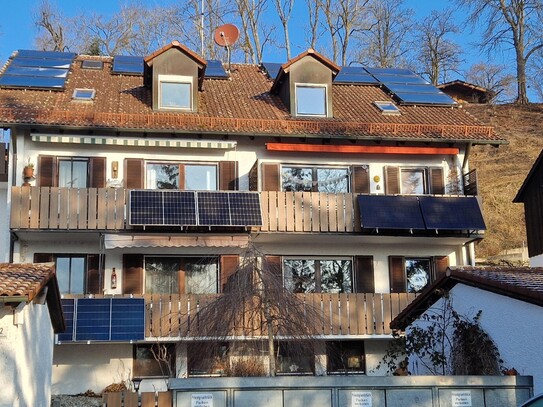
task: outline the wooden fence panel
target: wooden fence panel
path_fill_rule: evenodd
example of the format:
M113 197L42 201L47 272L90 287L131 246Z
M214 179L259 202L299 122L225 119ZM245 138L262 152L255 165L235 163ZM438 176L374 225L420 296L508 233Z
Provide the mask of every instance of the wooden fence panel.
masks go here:
M38 229L39 225L40 203L39 190L38 188L31 188L30 207L30 229Z
M286 193L284 192L277 192L277 215L278 221L277 230L283 232L287 230L287 225L286 210L285 205L286 207Z
M97 208L98 196L96 188L90 188L87 190L88 196L88 212L87 219L88 229L97 229Z
M77 229L87 229L88 221L88 189L83 189L79 189L79 209Z
M366 316L366 333L370 335L375 333L374 324L374 299L375 295L373 294L365 294Z
M66 188L59 188L59 202L60 206L58 214L59 214L58 229L67 229L68 225L69 211L70 207L69 205L70 189Z
M59 222L59 187L51 187L50 190L49 225L49 229L57 229Z
M312 229L312 197L311 193L307 192L302 192L303 218L303 232L310 232Z
M261 228L261 231L267 231L270 229L269 226L270 219L269 218L269 211L270 213L269 204L269 194L267 191L263 191L260 193L261 201L261 206L262 218L263 224Z
M50 215L49 211L50 207L50 187L46 187L42 188L35 188L40 191L40 200L39 223L39 228L43 229L47 229L49 226L49 221Z

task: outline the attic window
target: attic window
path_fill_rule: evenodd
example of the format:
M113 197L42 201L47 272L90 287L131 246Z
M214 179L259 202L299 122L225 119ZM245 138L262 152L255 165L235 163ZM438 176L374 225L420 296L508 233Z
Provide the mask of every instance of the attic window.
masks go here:
M327 117L327 89L325 85L307 84L296 84L296 116L312 116Z
M387 101L375 101L374 103L381 111L384 115L399 115L401 114L399 109L393 102Z
M159 84L158 97L159 102L158 105L159 109L186 110L192 110L192 106L193 78L188 76L166 75L158 75Z
M73 93L72 98L72 99L77 100L90 100L94 99L95 95L95 90L93 89L86 89L76 88Z
M102 70L103 68L103 63L102 61L92 60L85 60L81 62L81 68L83 69Z

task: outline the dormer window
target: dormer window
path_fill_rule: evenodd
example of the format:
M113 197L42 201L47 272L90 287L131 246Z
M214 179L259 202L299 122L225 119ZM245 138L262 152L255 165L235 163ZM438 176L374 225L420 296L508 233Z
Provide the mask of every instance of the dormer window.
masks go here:
M327 89L326 85L312 84L296 84L296 116L310 116L327 117Z
M184 110L192 111L193 109L192 101L193 83L193 78L189 76L167 75L158 75L159 83L159 92L158 96L159 102L159 109Z

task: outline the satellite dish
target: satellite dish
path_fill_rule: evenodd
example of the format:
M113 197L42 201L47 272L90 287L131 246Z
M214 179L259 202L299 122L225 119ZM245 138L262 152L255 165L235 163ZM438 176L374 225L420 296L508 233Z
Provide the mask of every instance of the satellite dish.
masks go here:
M231 24L226 24L216 28L214 32L214 40L217 45L221 46L228 47L234 44L239 38L239 29L235 25Z

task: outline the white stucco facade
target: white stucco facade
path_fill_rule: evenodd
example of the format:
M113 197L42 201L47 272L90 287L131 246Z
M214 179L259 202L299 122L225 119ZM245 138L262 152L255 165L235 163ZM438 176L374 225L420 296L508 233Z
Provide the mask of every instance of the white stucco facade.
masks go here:
M534 395L543 392L543 354L541 350L541 338L543 334L543 310L539 306L484 290L459 283L449 292L453 307L456 312L471 319L481 310L480 325L485 330L495 343L500 353L504 368L517 370L519 374L533 376L534 384ZM416 362L415 358L410 358L411 371L417 374L426 374L418 363L418 371L414 367ZM439 309L444 301L440 300L430 308ZM420 322L420 318L415 323Z
M49 406L51 393L51 366L53 355L54 336L47 305L22 303L16 310L6 306L1 306L0 311L0 382L2 386L0 393L0 407L26 407Z

